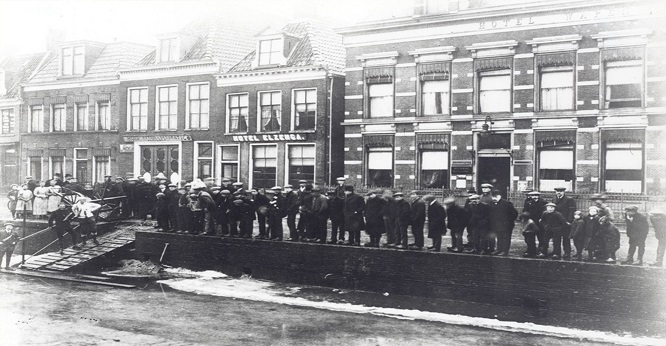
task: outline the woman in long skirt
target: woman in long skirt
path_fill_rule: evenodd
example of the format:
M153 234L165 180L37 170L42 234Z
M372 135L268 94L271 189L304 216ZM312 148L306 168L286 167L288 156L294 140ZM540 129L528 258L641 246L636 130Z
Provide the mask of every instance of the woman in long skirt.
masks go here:
M15 184L12 184L8 193L7 196L9 200L8 207L11 213L13 218L15 218L16 214L16 209L19 190L19 185Z
M48 195L47 212L51 213L58 209L59 204L62 198L60 194L61 192L61 187L58 185L51 184L51 186L49 189Z
M39 218L43 218L47 215L48 199L49 188L45 186L45 181L40 181L39 186L35 188L33 192L34 196L33 209L33 215Z
M25 210L26 216L31 214L33 207L33 201L32 203L33 193L28 188L28 184L21 185L21 190L19 190L18 195L16 207L16 214L17 218L21 218Z

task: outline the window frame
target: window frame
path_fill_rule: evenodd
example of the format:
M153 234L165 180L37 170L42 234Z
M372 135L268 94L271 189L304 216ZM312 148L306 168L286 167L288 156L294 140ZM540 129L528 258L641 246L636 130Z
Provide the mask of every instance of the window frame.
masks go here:
M236 178L240 178L240 144L219 144L215 147L217 147L217 151L215 156L216 158L216 176L221 182L223 172L222 165L226 163L229 164L236 164ZM237 151L237 160L235 161L227 160L223 161L223 156L222 158L223 151L223 147L235 147ZM228 178L234 178L233 176Z
M43 156L28 156L27 163L27 173L30 177L31 176L37 180L41 180L42 178L44 160ZM32 169L32 163L34 158L39 158L40 171L38 176Z
M146 132L148 129L149 107L148 109L150 95L149 94L149 87L136 87L127 89L127 128L128 132ZM144 128L135 129L133 126L133 121L132 121L135 117L132 113L132 91L139 91L139 101L140 99L141 90L146 92L146 103L145 101L146 109L146 114L141 114L135 118L139 118L139 127L141 127L141 121L140 119L145 117L146 121L146 127ZM139 102L138 105L141 105L145 103ZM141 109L141 107L138 108Z
M366 83L366 93L367 105L366 103L367 117L365 118L372 119L378 119L395 118L395 81L396 80L392 79L391 83ZM392 90L390 95L391 99L391 103L390 107L391 111L390 115L382 116L378 116L372 117L372 98L370 94L370 90L372 86L376 86L377 85L390 85Z
M108 175L110 175L111 167L111 156L96 155L92 155L92 179L91 183L96 184L94 183L99 183L104 181L104 177L103 176ZM105 172L102 174L102 179L98 180L96 179L97 171L97 166L99 162L108 162ZM99 161L98 163L98 158L102 158L100 157L108 158L108 160L106 161Z
M275 165L276 172L275 173L275 181L277 185L279 170L279 153L278 149L279 149L277 144L264 143L258 144L250 144L250 156L249 154L250 159L249 166L249 188L254 188L253 184L254 176L255 157L254 156L254 148L262 146L265 147L275 147L276 154L275 157L276 164ZM239 159L240 161L240 156Z
M67 132L67 107L66 103L52 103L50 106L50 114L51 112L50 121L50 127L49 132ZM62 109L61 119L60 123L62 129L58 130L55 129L55 122L56 116L55 112L57 106L57 109Z
M250 107L249 92L241 92L239 93L230 93L226 95L226 129L225 133L230 134L244 134L248 133L250 128L249 119L249 105ZM243 95L247 97L247 114L245 119L246 123L247 131L231 131L231 101L231 97L235 96L239 97L243 96ZM238 107L238 109L242 109L242 107ZM239 100L239 106L240 104L240 98Z
M28 129L28 133L41 133L45 132L44 129L44 105L31 105L29 109L30 114L29 115L29 120L30 120ZM34 114L33 114L35 110L39 110L39 115L40 119L39 123L39 127L38 129L34 129L33 127L34 123Z
M577 88L576 71L574 66L568 65L564 66L548 66L539 68L539 72L535 77L535 89L536 110L540 112L576 111L577 107L576 102ZM542 80L542 76L544 72L546 73L571 72L572 76L572 97L571 101L572 107L564 109L552 109L544 110L543 107Z
M158 43L157 56L157 62L176 62L179 60L180 40L176 37L169 37L167 38L163 38L159 39ZM163 45L165 41L169 41L168 50L168 54L167 59L164 59L163 52Z
M214 141L194 141L193 152L193 177L196 178L204 179L203 177L199 177L199 160L210 160L211 172L210 177L215 177L215 166L216 166L214 162L215 158L215 145ZM211 148L211 156L199 156L199 146L202 144L210 144Z
M378 186L370 185L370 153L375 152L390 152L392 157L391 167L391 185L385 187L394 187L395 183L395 148L390 145L379 147L366 147L364 155L365 163L364 171L365 175L365 186L380 187Z
M155 87L155 131L178 131L178 111L179 91L178 84L170 84L168 85L159 85ZM174 103L175 111L174 128L162 128L161 117L162 117L160 103L165 102L169 104L169 114L166 115L170 126L171 110L171 103ZM175 95L176 99L174 100L169 99L168 101L160 101L160 89L170 89L175 88ZM170 90L166 93L170 96Z
M317 127L318 107L318 99L319 95L317 86L312 88L302 88L292 89L292 97L291 114L290 125L291 131L306 132L315 132ZM306 96L306 111L307 109L307 105L313 104L307 101L307 91L315 91L314 110L314 121L313 128L309 129L296 129L296 117L297 113L296 92L305 92Z
M110 131L111 129L111 106L110 101L99 101L95 102L95 130L98 131ZM108 108L108 112L105 127L107 128L102 128L102 126L100 126L100 110L102 105L106 105Z
M54 166L54 162L58 162L57 161L52 159L56 157L62 158L62 172L60 172L64 178L66 171L66 155L64 156L50 156L48 157L49 167L49 177L53 177L56 172L55 173Z
M270 38L259 40L258 44L257 57L257 66L264 66L279 65L284 59L284 38L280 37L281 38ZM269 62L262 63L262 58L265 54L262 48L262 43L270 41L270 49L268 53ZM275 45L277 45L277 49L273 49ZM274 56L275 54L279 54L276 58ZM274 57L278 61L273 61Z
M476 114L486 114L505 113L509 113L513 112L513 71L512 67L507 69L502 69L483 71L478 71L474 74L477 79L475 84L476 88L476 92L475 103L477 107L477 111ZM483 77L489 77L492 76L509 76L509 84L508 89L500 89L501 91L508 90L509 96L508 106L508 110L504 111L483 111L481 104L481 94L483 90L481 90L481 82Z
M616 146L626 145L630 148L611 148L611 151L632 150L631 145L636 144L640 144L641 156L640 160L641 164L641 170L633 169L629 171L640 171L640 180L641 187L639 192L623 192L626 193L644 193L646 184L646 150L647 148L644 141L635 140L626 142L620 141L610 141L604 142L602 146L600 165L599 164L600 174L600 188L605 191L607 190L608 173L609 169L607 169L608 159L609 145ZM608 191L611 192L615 192L619 193L621 191ZM610 169L610 171L619 170L617 169ZM628 181L637 181L635 180L625 180Z
M541 165L542 160L541 156L543 151L564 151L571 152L572 159L571 164L571 171L572 175L571 184L571 189L567 189L567 191L576 191L577 163L577 156L576 143L568 145L564 145L550 146L538 148L534 151L535 155L535 160L536 164L534 168L535 172L534 176L536 177L534 185L537 190L543 191L547 190L542 185L542 180L544 180L541 171L542 170ZM556 185L566 185L566 183L559 183ZM553 179L545 179L548 180L555 180Z
M77 132L89 131L89 103L87 102L80 102L74 104L74 131ZM81 116L79 109L81 105L85 105L84 118L83 118L85 125L84 124L84 129L79 128L79 124L78 122Z
M210 113L211 91L210 82L195 82L193 83L186 83L186 109L185 113L186 117L185 129L196 130L210 130ZM199 111L199 121L200 127L192 127L191 124L192 115L191 110L190 103L192 100L190 97L190 88L193 86L198 86L200 87L204 85L208 87L208 98L205 99L201 98L195 99L200 102ZM201 104L202 100L208 100L208 105L206 108L205 113L208 119L207 120L208 126L205 127L201 126L202 113L203 115ZM199 95L201 95L201 91L199 91Z
M448 149L425 149L419 148L417 152L418 166L417 165L419 174L417 176L419 189L432 188L423 186L424 184L422 177L423 170L423 153L428 152L445 152L447 156L446 168L445 170L446 172L445 177L442 178L443 186L438 188L447 189L451 189L451 151ZM426 170L429 171L434 171L432 170Z
M424 84L430 82L440 82L443 80L434 81L436 80L425 81L419 80L419 76L417 76L417 84L418 112L418 117L429 117L446 116L450 116L452 112L451 109L451 102L452 98L451 87L451 78L449 74L449 78L443 81L447 82L448 86L447 95L447 103L446 112L439 114L425 114L424 109L424 103L425 105L424 96Z
M263 90L257 92L257 128L256 133L278 133L283 130L282 125L282 90ZM262 109L261 96L266 93L272 94L276 93L279 94L279 111L280 113L278 119L279 129L276 131L262 131ZM270 108L276 106L271 102ZM271 96L271 101L273 101L273 96Z
M284 163L285 161L284 178L285 184L289 184L289 169L291 161L289 157L289 152L291 147L296 146L310 146L314 148L313 178L312 181L316 181L317 173L317 146L316 142L300 142L298 143L287 143L285 146L285 158Z
M89 173L88 167L88 163L89 159L88 156L88 152L89 148L73 148L73 169L72 176L77 179L78 182L88 182L88 176L84 177L84 180L80 179L82 178L78 176L77 164L81 161L85 162L86 168L86 172ZM86 154L84 159L79 159L77 155L79 151L81 151L84 150Z
M62 47L60 51L60 67L59 65L60 76L79 76L85 74L85 46L81 45L82 46L76 46ZM64 53L69 50L71 54Z
M16 132L16 124L15 107L9 107L0 109L0 121L3 123L0 129L0 133L4 135L12 134ZM8 129L5 133L5 112L7 112L8 119L7 120L8 125Z
M601 73L601 83L600 91L602 100L599 105L602 109L640 108L645 107L646 97L646 65L644 60L621 60L619 61L607 61L602 63L603 70ZM607 81L607 72L608 68L628 67L632 67L635 66L641 66L640 98L640 106L618 107L610 107L606 105L609 101L607 89L608 88Z

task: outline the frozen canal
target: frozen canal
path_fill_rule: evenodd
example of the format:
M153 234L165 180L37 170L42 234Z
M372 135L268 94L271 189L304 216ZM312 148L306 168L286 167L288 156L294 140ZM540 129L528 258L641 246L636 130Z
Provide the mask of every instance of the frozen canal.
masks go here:
M663 340L631 338L598 332L585 332L563 328L534 326L523 323L516 323L399 309L373 308L318 294L324 288L303 288L249 279L230 278L215 272L193 273L185 271L180 273L189 276L142 284L136 289L124 289L0 274L0 345L466 345L598 345L613 341L628 344L660 344ZM556 337L552 335L570 335L584 332L586 340Z

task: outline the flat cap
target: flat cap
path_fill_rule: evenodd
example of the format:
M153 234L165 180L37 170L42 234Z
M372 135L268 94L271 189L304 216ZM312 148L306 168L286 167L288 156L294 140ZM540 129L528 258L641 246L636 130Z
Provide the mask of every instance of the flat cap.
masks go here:
M171 183L167 185L169 186L167 187L177 187L177 185L173 183Z
M321 191L320 187L316 186L314 186L311 191L315 192L319 192Z
M556 187L555 186L554 191L566 191L566 188L564 187Z
M526 194L529 196L539 196L542 194L538 191L531 191Z
M493 196L500 195L501 195L501 191L497 190L498 189L493 189L491 193Z
M234 186L243 186L243 183L241 182L235 182L231 185Z
M349 191L353 192L354 191L354 187L351 185L345 185L344 187L344 191Z
M545 206L549 206L556 207L556 204L552 202L547 203Z
M395 192L394 194L393 192L393 197L402 197L405 195L401 192Z
M228 190L224 189L223 191L222 189L220 193L223 194L228 194L232 193Z
M488 183L483 183L482 185L481 183L481 188L493 188L493 185Z
M471 200L476 200L480 199L480 196L477 194L473 194L469 196L468 199Z
M625 211L638 211L638 206L632 205L633 206L629 206L625 207Z
M607 196L603 194L597 193L595 194L593 194L590 198L590 200L606 200L607 198Z
M285 190L287 188L292 188L293 190L293 185L289 184L288 184L284 186Z
M276 191L281 191L282 189L283 188L279 186L275 186L270 189Z
M5 223L4 221L4 226L14 226L14 223L10 221L6 221Z
M344 181L347 179L343 177L339 177L335 179L338 181Z
M235 204L242 204L243 202L243 200L241 199L236 199L232 202Z
M307 184L307 180L299 180L298 183L301 184Z

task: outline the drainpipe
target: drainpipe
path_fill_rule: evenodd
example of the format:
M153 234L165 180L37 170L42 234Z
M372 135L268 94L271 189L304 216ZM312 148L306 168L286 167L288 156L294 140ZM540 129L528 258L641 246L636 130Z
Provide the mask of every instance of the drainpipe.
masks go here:
M333 122L332 118L332 106L333 102L332 98L333 94L334 79L331 75L326 67L323 68L326 72L326 78L330 79L330 87L328 86L328 79L326 85L327 89L328 116L328 138L327 145L328 167L328 184L331 185L332 183L332 126Z

